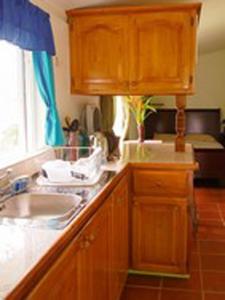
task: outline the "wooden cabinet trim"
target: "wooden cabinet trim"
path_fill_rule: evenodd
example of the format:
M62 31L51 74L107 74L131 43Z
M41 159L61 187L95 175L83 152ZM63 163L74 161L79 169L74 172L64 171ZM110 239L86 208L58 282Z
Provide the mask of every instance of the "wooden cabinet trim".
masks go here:
M143 12L149 12L149 11L153 12L170 11L183 10L187 11L188 10L192 10L197 11L198 18L200 16L201 8L202 4L199 2L200 3L196 3L174 4L151 5L131 6L118 6L110 7L88 8L75 9L67 10L66 13L69 18L70 17L85 15L103 14L124 13L130 13L128 14Z

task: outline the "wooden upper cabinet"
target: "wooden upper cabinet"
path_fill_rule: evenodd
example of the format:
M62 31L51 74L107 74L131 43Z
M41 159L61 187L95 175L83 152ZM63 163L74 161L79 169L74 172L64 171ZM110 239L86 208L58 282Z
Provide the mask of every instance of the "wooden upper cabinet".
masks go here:
M112 94L119 93L121 90L128 91L128 71L127 48L127 28L128 24L127 19L120 15L105 15L83 16L75 18L70 21L71 43L71 68L72 78L71 82L72 88L72 92L77 93L84 93L88 92L95 94Z
M196 23L194 15L189 11L165 11L157 12L139 13L131 16L130 21L130 90L132 94L144 94L149 91L153 94L175 94L187 92L192 92L193 88L193 66L195 59L195 49L194 44Z
M160 5L129 7L118 7L83 9L75 9L67 12L69 18L70 28L71 70L71 86L72 93L89 94L122 94L155 94L192 94L194 90L194 79L196 48L196 30L201 4L193 4Z

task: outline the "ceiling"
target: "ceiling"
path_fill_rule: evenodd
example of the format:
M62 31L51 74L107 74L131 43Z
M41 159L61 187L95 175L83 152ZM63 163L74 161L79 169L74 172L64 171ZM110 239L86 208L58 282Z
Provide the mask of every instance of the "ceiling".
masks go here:
M199 35L199 48L201 53L210 52L225 48L225 0L202 0L202 9L200 22ZM199 1L185 0L159 0L161 1L153 0L54 0L54 4L55 4L65 10L73 8L89 7L94 6L126 5L136 5L149 4L175 2L182 3L189 2L197 2ZM52 0L45 0L48 2L52 2Z

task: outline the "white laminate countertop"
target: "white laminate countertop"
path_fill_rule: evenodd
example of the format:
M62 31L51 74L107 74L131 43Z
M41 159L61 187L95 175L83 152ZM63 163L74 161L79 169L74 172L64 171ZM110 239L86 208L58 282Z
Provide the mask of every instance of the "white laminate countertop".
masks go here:
M188 165L188 164L192 165L194 162L193 150L191 144L186 144L186 152L175 152L175 147L174 143L158 143L150 141L146 141L143 143L139 143L136 141L126 141L121 146L121 156L120 160L124 163L126 162L133 163L149 163L156 164L154 163L165 164L181 164Z
M28 274L33 267L57 240L59 239L63 232L61 230L41 229L32 228L13 225L0 225L0 299L4 299L7 295L21 280L26 274Z

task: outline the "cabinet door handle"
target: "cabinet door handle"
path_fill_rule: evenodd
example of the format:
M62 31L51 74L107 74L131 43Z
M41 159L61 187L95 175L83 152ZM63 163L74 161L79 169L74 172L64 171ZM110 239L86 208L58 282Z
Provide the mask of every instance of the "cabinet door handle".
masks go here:
M84 248L88 248L90 246L90 242L87 240L85 241L84 242Z
M93 234L92 233L89 237L89 241L92 242L95 240L96 236Z

